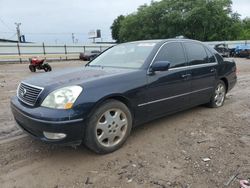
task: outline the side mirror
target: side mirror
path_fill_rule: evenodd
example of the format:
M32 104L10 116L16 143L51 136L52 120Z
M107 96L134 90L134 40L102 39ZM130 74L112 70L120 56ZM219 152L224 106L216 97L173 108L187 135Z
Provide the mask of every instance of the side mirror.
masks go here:
M168 70L170 66L170 62L166 61L155 61L151 66L149 70L151 73L158 71L166 71Z

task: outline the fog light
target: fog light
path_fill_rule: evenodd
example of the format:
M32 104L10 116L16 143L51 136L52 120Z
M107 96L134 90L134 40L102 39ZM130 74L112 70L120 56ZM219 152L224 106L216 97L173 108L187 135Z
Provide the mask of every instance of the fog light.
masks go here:
M67 135L63 133L55 133L47 132L43 132L44 136L48 139L57 140L65 138Z

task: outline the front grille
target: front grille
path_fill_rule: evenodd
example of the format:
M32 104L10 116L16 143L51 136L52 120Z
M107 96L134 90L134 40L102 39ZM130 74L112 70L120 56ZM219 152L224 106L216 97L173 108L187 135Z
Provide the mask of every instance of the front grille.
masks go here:
M24 83L21 83L18 88L17 95L20 100L25 103L29 105L34 106L36 104L37 100L43 89L44 88L39 87Z

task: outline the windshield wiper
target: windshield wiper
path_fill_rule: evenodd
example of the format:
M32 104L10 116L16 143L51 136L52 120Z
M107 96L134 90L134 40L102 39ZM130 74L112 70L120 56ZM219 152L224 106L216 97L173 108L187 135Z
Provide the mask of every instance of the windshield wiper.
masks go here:
M88 64L85 66L96 67L103 67L100 65L92 65Z

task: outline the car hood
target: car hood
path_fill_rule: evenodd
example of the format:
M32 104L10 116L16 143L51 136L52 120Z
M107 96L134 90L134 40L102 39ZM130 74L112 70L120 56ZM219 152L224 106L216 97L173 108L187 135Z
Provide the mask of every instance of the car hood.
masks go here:
M56 86L77 85L81 85L87 82L113 76L127 73L137 71L134 69L126 69L114 68L92 67L77 67L79 68L74 68L66 69L58 71L43 73L38 73L42 75L39 75L30 77L24 80L23 82L36 86L42 87L44 88L49 86L58 87Z

